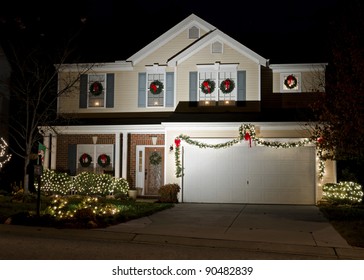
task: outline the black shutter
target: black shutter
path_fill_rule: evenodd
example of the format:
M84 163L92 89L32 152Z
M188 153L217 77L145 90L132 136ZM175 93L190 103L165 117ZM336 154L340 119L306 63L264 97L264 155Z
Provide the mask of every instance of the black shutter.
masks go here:
M246 71L238 71L237 76L237 100L240 101L245 101L246 99Z
M166 87L165 91L166 97L166 107L173 107L174 105L174 73L172 72L167 72L166 75Z
M138 107L146 107L146 73L139 73L138 82Z
M189 75L189 101L197 101L197 72L190 72Z
M114 106L114 74L112 73L108 73L106 79L106 107L109 108L113 108Z
M88 75L86 74L82 74L80 77L80 95L79 104L79 108L87 108L87 99L88 89L87 85L88 81Z
M76 175L77 163L77 145L75 144L69 144L68 147L68 167L71 176L75 176Z

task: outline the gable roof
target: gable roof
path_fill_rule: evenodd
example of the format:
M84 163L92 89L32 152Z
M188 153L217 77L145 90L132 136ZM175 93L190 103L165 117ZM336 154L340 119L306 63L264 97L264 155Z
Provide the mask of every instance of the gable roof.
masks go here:
M192 14L179 23L143 48L133 55L125 61L130 61L134 64L136 64L158 48L162 45L176 37L185 30L193 26L197 26L201 29L207 32L216 29L214 26L203 20L194 14Z
M170 67L183 61L207 45L217 40L229 45L231 47L240 53L248 57L260 65L267 66L268 60L259 55L219 30L215 27L192 13L191 15L150 43L142 49L130 57L126 61L131 61L134 65L166 43L176 37L190 27L195 26L203 30L207 33L206 35L197 40L179 53L169 59L167 62Z
M221 31L217 29L215 29L200 39L196 41L187 48L177 55L172 58L168 61L168 65L171 66L175 65L185 60L189 57L196 53L203 48L217 40L223 43L228 45L234 49L238 52L248 57L260 65L267 66L268 60L259 55L253 51L232 38Z

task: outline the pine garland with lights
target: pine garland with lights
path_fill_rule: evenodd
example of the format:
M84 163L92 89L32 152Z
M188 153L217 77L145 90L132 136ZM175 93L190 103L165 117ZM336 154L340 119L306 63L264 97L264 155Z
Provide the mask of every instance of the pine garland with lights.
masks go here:
M183 172L180 159L180 141L183 140L188 144L196 146L200 148L212 148L217 149L230 147L239 143L243 140L248 141L251 147L251 141L258 145L275 148L288 148L301 147L306 145L312 143L312 140L308 138L299 141L293 142L287 142L269 141L263 140L257 137L254 125L250 124L242 124L239 128L239 136L232 140L228 141L224 143L214 144L209 144L201 142L196 140L192 140L189 136L182 134L175 138L175 143L176 147L175 152L176 171L175 173L177 178L183 176ZM323 175L324 170L322 170L322 174L320 171L320 176ZM179 141L177 146L177 140Z
M79 161L81 166L84 167L88 167L90 166L92 162L92 158L89 154L85 153L84 153L80 156Z

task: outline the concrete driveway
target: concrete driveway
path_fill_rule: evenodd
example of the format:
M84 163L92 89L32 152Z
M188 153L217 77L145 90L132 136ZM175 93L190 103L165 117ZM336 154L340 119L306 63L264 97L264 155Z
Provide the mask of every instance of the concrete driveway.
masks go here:
M207 239L264 242L282 244L328 247L352 248L346 241L331 225L316 206L312 205L261 205L239 204L221 204L181 203L170 209L142 218L106 228L101 230L113 232L125 232L137 234L151 238L155 236L172 236Z

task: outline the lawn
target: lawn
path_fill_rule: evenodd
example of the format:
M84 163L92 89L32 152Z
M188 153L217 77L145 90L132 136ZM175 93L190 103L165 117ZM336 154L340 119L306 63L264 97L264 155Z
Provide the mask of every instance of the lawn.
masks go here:
M341 235L351 246L362 247L364 248L364 204L360 204L356 206L344 205L320 205L319 207L321 211L330 222L333 226Z
M152 200L136 201L130 199L126 197L121 198L88 196L58 196L46 197L42 196L41 205L40 216L37 215L37 201L35 196L28 196L20 200L10 196L0 196L0 223L8 223L18 225L40 226L62 228L101 228L138 218L150 215L156 212L173 207L174 203L160 203Z

